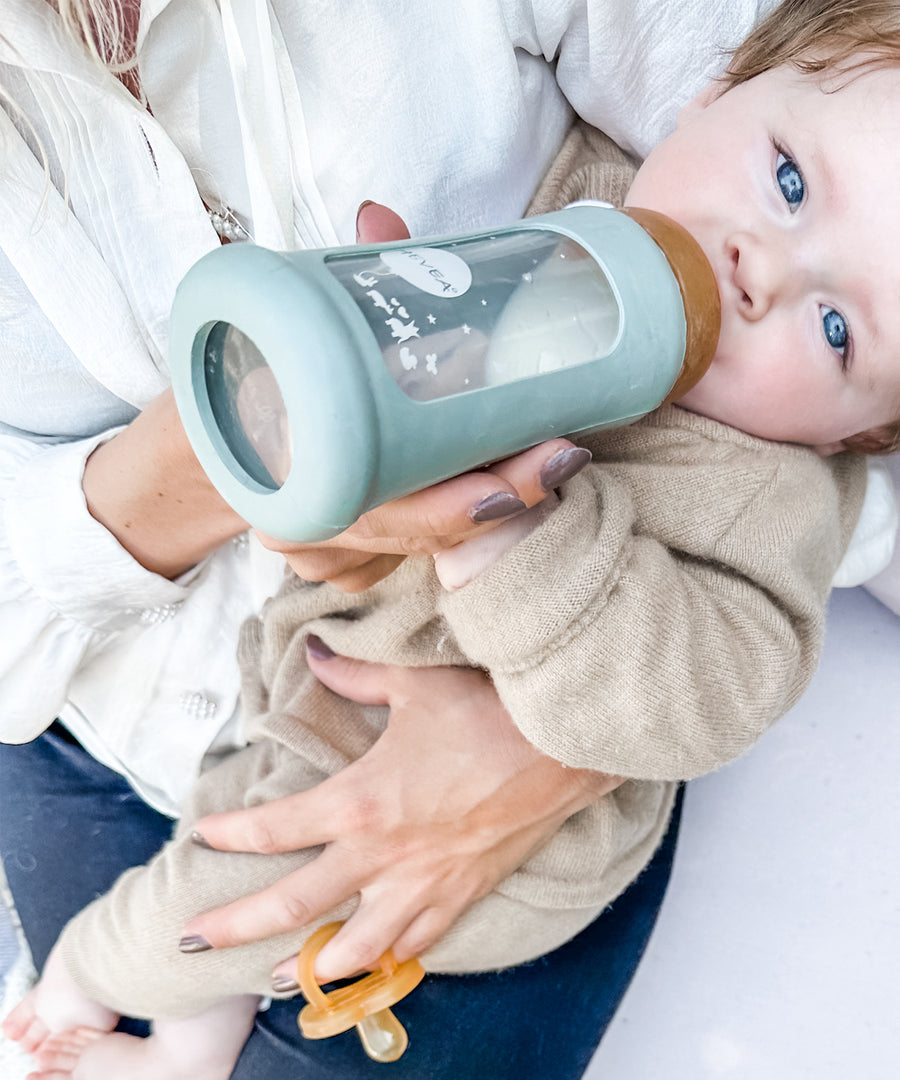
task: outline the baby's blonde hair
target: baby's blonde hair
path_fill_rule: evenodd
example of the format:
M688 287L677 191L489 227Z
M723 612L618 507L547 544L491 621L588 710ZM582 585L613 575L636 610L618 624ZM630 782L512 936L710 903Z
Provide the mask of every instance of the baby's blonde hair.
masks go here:
M887 67L900 67L900 2L896 0L785 0L782 4L752 32L742 45L736 49L721 81L726 91L778 66L789 64L804 74L815 75L833 72L850 77L868 70ZM900 420L844 439L844 446L853 452L873 454L889 453L900 449Z
M727 90L782 64L791 64L804 74L816 74L831 71L854 73L878 67L900 66L900 4L894 0L785 0L750 35L734 52L722 80Z

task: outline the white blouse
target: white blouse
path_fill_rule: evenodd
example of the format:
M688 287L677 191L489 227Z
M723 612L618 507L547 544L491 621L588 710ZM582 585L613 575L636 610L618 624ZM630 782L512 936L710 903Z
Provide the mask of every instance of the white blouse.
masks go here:
M173 583L145 571L87 512L79 483L87 454L167 386L166 323L176 284L196 259L219 243L204 206L230 209L257 242L281 248L352 242L357 205L369 197L397 209L416 235L488 225L520 216L576 111L639 155L671 129L677 109L722 66L721 48L737 44L769 0L467 0L426 4L416 0L143 0L138 51L149 111L68 43L47 0L2 0L0 86L19 108L0 109L0 606L0 738L14 743L34 738L58 716L97 758L126 776L152 805L173 815L213 743L221 750L238 744L236 638L240 623L277 584L281 566L246 543L230 543L183 579Z

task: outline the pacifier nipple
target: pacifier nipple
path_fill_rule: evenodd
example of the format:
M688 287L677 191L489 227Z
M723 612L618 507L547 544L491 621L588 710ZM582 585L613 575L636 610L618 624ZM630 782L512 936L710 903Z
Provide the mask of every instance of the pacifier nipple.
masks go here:
M364 1049L368 1056L378 1062L393 1062L403 1055L408 1045L408 1034L389 1008L415 989L426 973L418 960L413 958L398 965L389 949L379 959L377 969L353 984L335 989L327 994L322 991L314 975L315 958L323 946L336 934L343 924L334 921L317 929L305 943L298 957L298 981L308 1004L298 1015L298 1024L303 1035L311 1039L327 1038L356 1027Z
M366 1017L357 1024L356 1028L365 1051L369 1057L376 1061L384 1063L396 1061L405 1051L408 1045L408 1036L406 1030L389 1008L385 1009Z

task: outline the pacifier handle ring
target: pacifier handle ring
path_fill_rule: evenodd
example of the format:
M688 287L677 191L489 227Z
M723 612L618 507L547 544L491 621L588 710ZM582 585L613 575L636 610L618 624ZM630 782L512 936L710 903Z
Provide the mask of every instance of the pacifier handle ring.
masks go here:
M319 1009L326 1009L328 1005L327 995L323 992L315 976L314 969L315 959L321 950L338 932L344 923L332 922L318 927L305 942L298 956L297 966L298 980L301 990L309 1003ZM382 965L383 956L379 961L379 966Z
M357 1026L366 1046L364 1029L373 1026L368 1022L381 1015L382 1030L385 1024L394 1025L395 1034L404 1030L390 1011L391 1007L412 991L424 978L425 970L415 957L398 964L391 949L386 950L370 972L354 982L332 989L326 994L318 984L314 971L315 959L319 951L340 929L342 923L331 923L320 927L309 937L299 953L297 962L298 984L308 1003L299 1013L298 1023L307 1038L325 1038ZM375 1060L394 1060L377 1056Z

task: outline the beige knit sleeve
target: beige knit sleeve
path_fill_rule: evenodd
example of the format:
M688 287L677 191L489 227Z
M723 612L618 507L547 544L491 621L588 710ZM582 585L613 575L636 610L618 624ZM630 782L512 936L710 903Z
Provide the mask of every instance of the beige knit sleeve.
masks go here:
M704 774L741 754L796 701L812 674L820 651L826 597L860 498L858 469L851 485L810 452L743 439L747 447L686 442L672 454L639 447L640 439L663 432L638 433L633 458L595 466L568 484L559 510L491 570L441 601L441 610L471 661L489 669L504 704L524 734L540 749L568 764L641 779L682 779Z
M576 120L532 199L527 211L528 215L542 214L559 209L571 202L581 199L594 199L607 201L615 205L622 205L636 173L637 163L602 132L580 120Z

